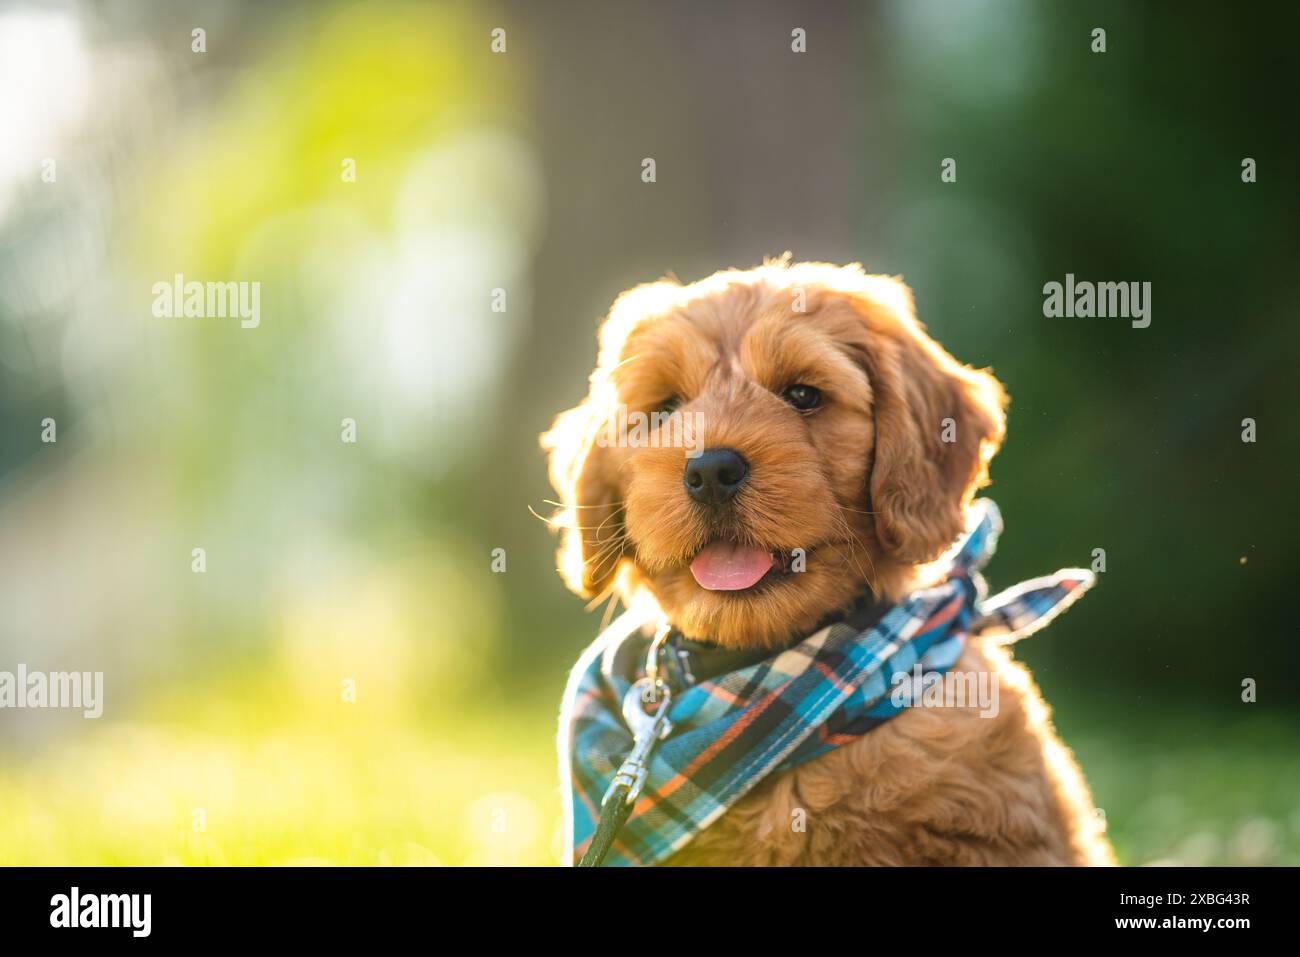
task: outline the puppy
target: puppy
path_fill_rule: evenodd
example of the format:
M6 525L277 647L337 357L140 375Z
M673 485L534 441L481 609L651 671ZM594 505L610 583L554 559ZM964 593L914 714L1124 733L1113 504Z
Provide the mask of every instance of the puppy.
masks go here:
M618 298L600 332L599 358L585 402L560 415L544 438L552 482L562 498L560 567L567 584L580 595L652 602L685 637L733 650L784 648L869 591L875 600L896 601L929 582L930 566L965 529L965 512L1003 438L1005 394L992 375L963 366L927 336L915 317L910 289L895 278L867 275L858 267L782 260L746 271L726 270L688 286L667 280L635 287ZM1073 865L1114 863L1081 772L1051 726L1049 712L1028 672L986 634L970 638L955 670L996 679L1001 697L995 717L981 717L977 708L912 708L830 753L765 780L670 859L669 864L832 865ZM615 416L675 412L701 425L702 450L664 442L613 443L602 439ZM790 826L799 809L807 828Z

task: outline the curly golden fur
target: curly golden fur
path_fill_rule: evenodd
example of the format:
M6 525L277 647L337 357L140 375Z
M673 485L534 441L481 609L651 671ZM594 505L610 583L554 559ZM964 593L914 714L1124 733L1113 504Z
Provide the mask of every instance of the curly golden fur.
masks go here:
M910 290L896 278L866 275L860 267L781 260L745 271L728 270L687 286L670 279L636 287L618 298L601 329L598 361L586 400L560 415L542 442L550 454L550 477L562 499L560 571L578 594L651 600L684 635L733 648L774 647L799 638L866 590L892 600L927 582L927 568L963 531L965 511L1004 435L1005 392L991 374L961 365L927 335L915 317ZM671 860L672 864L1113 864L1113 854L1095 822L1090 794L1028 673L1002 648L978 637L970 641L957 670L989 673L999 682L1000 708L991 720L971 708L911 709L848 745L763 783ZM750 468L744 486L725 507L703 507L685 492L686 448L669 444L597 441L620 411L646 414L673 407L701 423L704 446L737 450ZM751 588L730 591L701 588L689 567L694 555L716 540L736 543L807 561L800 574L771 574ZM795 384L817 389L821 404L801 412L781 398ZM798 808L806 813L806 827L791 827Z

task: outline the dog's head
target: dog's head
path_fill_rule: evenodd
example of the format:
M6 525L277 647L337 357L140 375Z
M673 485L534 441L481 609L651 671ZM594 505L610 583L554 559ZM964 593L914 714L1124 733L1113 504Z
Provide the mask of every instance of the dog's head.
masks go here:
M1002 440L1004 393L992 375L962 366L927 336L915 318L910 290L895 278L865 275L860 267L778 261L747 271L725 271L690 286L667 280L637 287L619 296L601 330L599 358L585 402L559 416L542 443L550 453L550 475L562 499L560 569L571 589L589 597L615 589L627 600L644 587L682 633L733 647L772 645L796 637L867 589L894 599L911 584L917 566L937 558L963 530L965 506L987 476L987 464Z

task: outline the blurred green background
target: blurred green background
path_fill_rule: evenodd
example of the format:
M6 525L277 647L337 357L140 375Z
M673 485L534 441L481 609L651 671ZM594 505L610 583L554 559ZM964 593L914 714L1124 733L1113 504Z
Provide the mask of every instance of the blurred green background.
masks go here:
M1071 614L1021 647L1089 778L1123 863L1300 863L1300 643L1289 607L1297 517L1289 495L1300 459L1293 408L1300 167L1293 43L1297 22L1216 6L913 1L881 4L18 3L0 9L0 666L105 672L104 718L56 711L0 711L0 864L552 864L561 854L552 735L566 669L599 625L555 575L545 473L536 435L584 392L598 320L619 290L671 271L688 280L786 251L904 276L932 333L963 361L992 368L1013 395L1008 440L991 473L1008 528L989 574L994 588L1107 553L1101 586ZM1042 286L1070 272L1080 279L1152 282L1153 324L1042 317ZM261 324L152 316L153 283L185 278L261 282ZM1258 183L1241 183L1242 158L1258 161ZM1107 52L1090 52L1092 28L1107 29ZM657 183L640 181L642 158L656 158ZM1258 420L1258 442L1240 441L1244 417ZM807 53L791 52L793 28L807 30ZM1241 703L1243 679L1258 682L1258 702ZM945 157L957 160L957 182L939 181ZM44 418L57 420L57 443L40 441ZM356 444L340 441L342 419L356 420ZM206 549L207 572L191 571L193 548Z

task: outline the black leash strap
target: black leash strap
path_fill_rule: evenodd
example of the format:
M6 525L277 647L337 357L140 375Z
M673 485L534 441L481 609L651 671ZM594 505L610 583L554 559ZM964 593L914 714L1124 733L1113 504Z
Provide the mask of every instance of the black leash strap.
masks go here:
M600 820L590 845L579 862L578 867L598 867L603 862L619 832L628 819L647 778L651 751L657 742L671 733L672 726L668 718L672 697L669 687L658 675L657 660L650 674L634 683L625 695L622 708L624 720L633 735L632 749L617 771L602 801Z
M614 840L631 813L633 801L628 800L629 790L622 785L611 790L602 804L600 821L597 829L587 850L579 862L578 867L599 867L605 859Z

